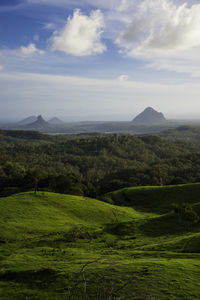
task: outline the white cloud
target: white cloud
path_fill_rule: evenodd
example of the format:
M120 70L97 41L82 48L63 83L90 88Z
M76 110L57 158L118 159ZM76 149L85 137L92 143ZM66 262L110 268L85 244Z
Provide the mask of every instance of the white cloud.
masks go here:
M128 75L122 74L124 75L120 75L118 78L118 79L120 82L124 82L128 80L129 79Z
M35 53L42 54L44 54L44 51L36 48L35 44L31 43L27 46L28 47L22 46L20 48L20 53L24 55L31 55Z
M127 50L129 55L132 56L143 54L149 51L162 55L174 55L175 52L190 49L194 47L200 46L200 4L192 5L191 7L187 7L186 3L179 6L168 0L146 0L141 2L132 22L128 25L126 29L122 31L118 37L116 42Z
M195 55L195 60L193 54L200 51L200 4L196 4L189 6L185 3L179 5L170 0L146 0L140 2L136 7L131 19L125 29L122 30L116 39L116 42L120 48L126 54L131 57L140 59L149 62L149 66L156 68L181 72L188 72L197 75L200 62L199 56Z
M193 77L200 77L200 65L199 52L199 48L196 48L189 51L185 51L181 53L180 53L179 57L160 57L149 59L149 63L147 63L146 67L149 68L153 68L159 70L166 70L175 72L180 73L188 73Z
M102 30L104 26L104 19L103 15L100 10L96 10L91 12L90 16L83 15L79 10L75 10L73 17L68 17L67 24L61 32L55 32L51 40L51 50L54 51L59 50L57 51L62 51L66 53L78 56L83 56L90 55L94 53L102 53L106 50L106 46L101 43L101 38Z
M56 26L54 23L45 23L43 29L48 30L55 30Z
M0 71L4 70L3 69L3 66L1 64L0 66Z

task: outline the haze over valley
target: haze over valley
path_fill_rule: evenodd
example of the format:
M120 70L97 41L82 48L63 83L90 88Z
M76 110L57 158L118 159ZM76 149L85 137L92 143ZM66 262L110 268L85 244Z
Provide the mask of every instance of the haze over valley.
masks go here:
M131 134L143 134L160 132L179 127L180 125L200 126L200 120L167 120L163 113L157 111L151 107L147 107L130 121L122 122L124 121L107 121L109 122L101 121L94 121L70 122L65 122L58 117L54 117L46 121L41 115L37 116L30 116L18 122L14 123L4 123L0 124L0 129L15 130L33 130L45 133L56 134L62 133L63 134L93 133L112 134L110 133Z

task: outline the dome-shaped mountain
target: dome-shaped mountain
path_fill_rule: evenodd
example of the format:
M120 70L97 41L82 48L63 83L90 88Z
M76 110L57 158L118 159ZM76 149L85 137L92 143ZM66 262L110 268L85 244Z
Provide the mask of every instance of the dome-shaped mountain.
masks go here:
M27 125L33 123L37 121L37 117L33 115L34 116L30 116L22 120L17 123L19 125Z
M58 125L64 124L64 122L58 118L56 117L53 118L49 120L48 119L48 123Z
M151 107L147 107L146 109L134 118L132 122L136 123L145 124L149 124L162 123L166 121L165 117L164 116L161 112L158 112Z

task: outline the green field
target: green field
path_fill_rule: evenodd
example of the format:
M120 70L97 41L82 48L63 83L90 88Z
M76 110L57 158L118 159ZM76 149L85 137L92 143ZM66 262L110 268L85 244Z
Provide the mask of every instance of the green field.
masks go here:
M185 185L162 187L145 187L124 189L105 195L104 200L110 203L84 197L42 192L27 192L0 199L0 299L93 299L138 299L142 300L183 299L200 299L200 222L192 222L179 218L173 209L173 203L190 203L193 209L199 214L200 210L200 184Z

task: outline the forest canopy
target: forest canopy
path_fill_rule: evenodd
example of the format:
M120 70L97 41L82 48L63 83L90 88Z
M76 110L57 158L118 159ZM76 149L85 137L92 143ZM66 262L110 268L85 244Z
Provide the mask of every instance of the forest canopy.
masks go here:
M32 131L0 131L0 186L1 196L6 196L17 192L37 189L69 194L82 195L96 197L120 188L132 186L157 185L169 185L200 181L200 158L199 129L185 128L162 133L162 137L149 135L145 136L117 135L118 134L110 135L45 135Z

